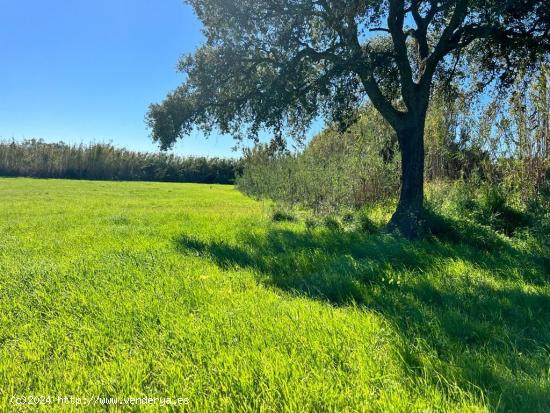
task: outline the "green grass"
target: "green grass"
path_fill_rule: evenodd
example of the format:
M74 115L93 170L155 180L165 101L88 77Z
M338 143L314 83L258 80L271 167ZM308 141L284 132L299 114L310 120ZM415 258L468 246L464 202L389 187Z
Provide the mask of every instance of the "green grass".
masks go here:
M457 236L412 243L392 236L310 227L301 222L273 221L270 209L245 197L231 187L187 184L127 183L16 179L0 179L0 411L17 410L9 401L12 395L190 398L189 411L253 411L276 412L369 411L392 412L471 411L550 412L550 286L548 260L541 247L525 241L513 240L484 229L456 223ZM109 409L113 411L167 411L158 406ZM44 411L82 411L71 405L42 406Z

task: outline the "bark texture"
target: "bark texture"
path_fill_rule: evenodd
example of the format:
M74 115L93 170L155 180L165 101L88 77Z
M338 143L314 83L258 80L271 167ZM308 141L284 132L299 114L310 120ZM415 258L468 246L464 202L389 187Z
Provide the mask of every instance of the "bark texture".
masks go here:
M422 237L426 232L426 225L424 219L424 129L422 120L418 119L409 126L397 129L397 134L402 160L401 183L400 196L397 208L388 225L388 229L393 232L398 232L408 238L413 239Z

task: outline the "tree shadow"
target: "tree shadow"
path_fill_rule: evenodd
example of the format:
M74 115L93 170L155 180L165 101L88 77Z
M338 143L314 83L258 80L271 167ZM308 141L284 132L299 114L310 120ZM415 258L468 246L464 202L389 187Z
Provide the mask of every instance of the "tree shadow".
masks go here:
M485 233L483 229L455 226L455 234L446 230L429 240L412 242L390 235L369 235L357 232L330 231L325 229L310 231L289 230L274 223L264 232L240 232L234 242L201 239L183 234L177 241L177 247L185 254L194 253L211 260L224 270L239 267L254 271L263 283L291 293L325 301L337 306L360 305L377 311L387 318L402 338L402 354L411 375L422 375L438 382L429 365L419 357L419 341L434 357L432 361L462 388L477 392L481 389L488 399L492 410L513 411L550 411L550 385L546 376L550 349L550 298L538 290L549 282L548 265L544 258L518 251L497 236ZM469 243L464 243L472 231L478 235Z

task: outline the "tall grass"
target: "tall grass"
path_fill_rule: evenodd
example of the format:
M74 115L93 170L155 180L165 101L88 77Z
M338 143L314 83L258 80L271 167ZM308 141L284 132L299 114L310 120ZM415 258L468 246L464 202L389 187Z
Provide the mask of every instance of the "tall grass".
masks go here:
M64 143L47 143L34 139L20 142L12 141L0 141L0 176L12 177L17 176L45 178L57 178L105 180L152 181L209 183L230 184L234 182L236 172L239 166L239 161L232 159L196 157L184 157L163 153L143 153L117 148L109 144L71 145Z

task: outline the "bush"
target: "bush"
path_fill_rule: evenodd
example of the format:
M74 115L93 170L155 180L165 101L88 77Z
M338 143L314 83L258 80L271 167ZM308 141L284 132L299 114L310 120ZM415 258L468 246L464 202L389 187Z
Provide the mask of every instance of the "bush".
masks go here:
M243 160L243 172L237 178L237 187L243 192L256 198L268 198L291 205L300 205L323 215L349 210L359 209L368 203L396 196L399 186L399 159L396 146L395 138L389 128L376 112L369 107L366 114L344 134L330 128L316 136L304 151L297 153L274 149L268 145L259 145L245 152Z

